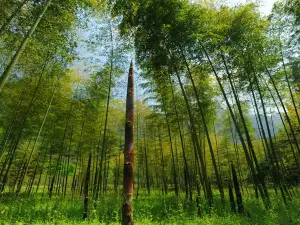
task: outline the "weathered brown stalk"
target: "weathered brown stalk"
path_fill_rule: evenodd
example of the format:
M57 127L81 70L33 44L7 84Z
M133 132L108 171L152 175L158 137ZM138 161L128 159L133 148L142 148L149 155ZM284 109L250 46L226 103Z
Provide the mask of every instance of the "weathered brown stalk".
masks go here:
M134 161L134 81L133 66L133 62L131 61L128 77L127 95L126 104L126 112L125 135L124 159L123 195L124 199L122 209L122 224L127 225L134 224L133 219L132 201L133 195L133 187L134 179L133 181Z

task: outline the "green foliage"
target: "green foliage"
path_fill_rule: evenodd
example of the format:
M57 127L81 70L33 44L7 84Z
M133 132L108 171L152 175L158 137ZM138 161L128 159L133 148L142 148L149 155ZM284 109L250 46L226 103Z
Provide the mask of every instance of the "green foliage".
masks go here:
M298 197L294 192L299 181L299 119L298 110L300 101L299 88L299 6L297 1L278 1L268 19L260 15L257 4L246 4L233 7L222 5L216 6L213 1L166 0L101 1L88 0L52 0L51 4L41 20L18 61L6 86L0 94L0 191L2 195L0 202L0 219L3 224L118 224L120 220L120 206L122 199L119 193L122 176L125 104L123 95L127 83L123 82L131 56L135 50L136 93L135 112L135 182L134 217L137 224L300 224L298 217L300 205ZM28 31L43 8L45 1L28 0L5 29L0 32L0 72L4 71ZM225 207L216 191L210 195L210 188L219 185L219 193L231 182L230 163L235 165L246 211L245 216L231 213L225 190ZM91 178L88 183L89 220L82 221L82 203L89 155L91 155ZM4 23L19 5L20 1L0 0L1 9L0 26ZM266 198L261 194L255 197L253 192L254 188L266 187L265 196L270 192L271 209L265 209L263 203ZM277 128L269 118L277 115L281 117ZM178 198L172 194L176 183L180 189ZM285 206L280 202L281 198L289 198L294 198ZM278 196L271 192L271 188L278 190ZM20 196L15 200L15 191ZM52 193L51 201L46 197Z
M161 197L157 190L150 196L142 196L134 202L135 224L199 224L197 223L205 224L254 224L279 225L300 224L298 216L300 203L298 199L293 200L286 209L280 200L276 200L275 194L273 197L274 206L272 210L266 211L261 204L250 196L245 199L246 215L239 216L230 212L229 201L225 209L219 205L210 210L210 214L204 206L204 218L198 218L196 210L196 204L185 201L182 195L178 199L172 195ZM0 205L0 222L3 224L26 224L30 225L51 224L78 224L82 225L87 224L119 224L120 220L120 209L121 197L113 193L101 197L101 202L98 202L96 207L91 207L89 212L90 214L90 219L84 222L81 218L82 207L82 203L81 199L69 200L64 200L57 198L50 201L38 195L27 199L21 198L13 200L8 196L3 196ZM96 202L90 203L95 204Z

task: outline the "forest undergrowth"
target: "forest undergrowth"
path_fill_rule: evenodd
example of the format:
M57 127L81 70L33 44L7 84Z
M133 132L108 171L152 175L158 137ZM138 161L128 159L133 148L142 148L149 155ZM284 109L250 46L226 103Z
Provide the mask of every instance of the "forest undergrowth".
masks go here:
M261 202L255 199L254 194L245 195L244 203L245 209L245 214L241 215L231 212L228 200L223 208L220 199L215 199L216 204L210 209L205 202L201 202L201 207L203 211L203 216L201 219L197 214L197 208L195 203L185 199L185 195L181 195L177 198L173 193L171 193L162 197L160 191L154 190L151 196L146 196L144 192L135 200L134 207L134 214L135 224L139 225L158 224L187 224L191 225L198 224L222 224L226 225L249 224L257 225L272 224L293 225L300 224L300 202L299 198L292 199L287 206L274 193L271 193L272 209L266 210ZM8 194L1 196L0 205L0 225L7 225L13 224L18 225L74 225L85 225L120 224L121 218L121 210L120 205L122 196L112 192L105 195L101 196L100 200L91 204L88 220L83 221L82 216L83 207L81 198L69 198L55 197L51 200L47 197L40 194L29 197L22 195L17 198ZM299 196L299 189L296 189L296 195Z

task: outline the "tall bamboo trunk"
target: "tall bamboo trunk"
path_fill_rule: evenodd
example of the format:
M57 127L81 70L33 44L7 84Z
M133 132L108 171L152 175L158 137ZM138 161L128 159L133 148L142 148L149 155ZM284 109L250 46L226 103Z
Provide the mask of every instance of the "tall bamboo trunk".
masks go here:
M180 87L183 95L186 106L188 112L191 129L192 133L191 135L195 142L195 145L197 149L194 150L197 151L200 161L200 163L203 175L203 181L204 185L203 187L205 191L207 196L206 195L209 205L213 204L212 203L213 199L212 191L211 193L208 180L207 172L204 159L203 156L202 150L201 150L198 138L196 134L196 131L194 119L192 114L189 102L184 88L179 74L178 75L178 71L176 71L176 75L179 82Z
M264 65L265 69L269 77L274 88L281 105L281 106L284 111L285 116L287 121L295 143L297 149L300 156L300 149L298 141L296 137L296 135L288 114L285 106L283 102L283 100L276 85L272 76L269 70L266 66L264 63Z
M210 136L209 133L208 127L205 116L203 108L202 104L201 106L199 95L195 85L193 77L186 58L182 50L183 49L180 49L189 75L189 77L191 81L195 95L200 113L201 118L203 125L204 130L208 144L211 157L214 170L216 178L217 184L220 194L221 200L223 204L225 203L224 192L224 191L221 178L218 170L217 165L215 158L213 149Z
M98 186L99 170L100 158L101 150L100 145L102 138L102 134L101 125L100 128L100 133L98 143L98 147L96 149L96 163L95 167L96 167L94 176L93 187L93 198L96 199L98 198Z
M254 103L254 107L256 111L257 117L257 119L259 123L261 130L260 128L260 132L262 136L264 143L266 147L269 159L271 159L271 153L269 144L267 140L267 139L263 125L260 115L256 98L255 96L252 82L247 72L247 76L249 81L251 94L252 94L252 98Z
M235 191L236 195L237 206L238 208L238 213L244 213L244 207L242 197L240 190L238 179L235 169L234 165L232 163L231 165L232 171L232 175L234 186Z
M163 193L166 194L167 194L168 190L167 179L165 167L165 163L163 149L162 140L159 125L158 128L158 133L159 143L161 159L162 170L162 174L163 188Z
M108 156L106 158L106 162L107 166L106 164L105 175L103 190L103 193L106 193L107 192L108 178L108 174L110 166L110 150L109 148Z
M63 156L64 150L64 145L66 137L67 129L69 125L71 118L71 117L73 106L74 101L72 101L70 105L69 110L67 115L67 119L66 123L62 140L61 147L62 150L59 153L58 159L57 160L55 170L50 182L49 183L49 198L51 199L52 197L55 180L58 175L57 181L57 185L58 184L60 175L60 168L59 166L61 162Z
M17 15L18 13L21 9L28 1L29 0L23 0L14 11L11 15L12 16L9 16L1 27L0 30L0 36L1 36L3 32L4 32L11 22Z
M198 216L202 217L203 214L202 211L200 200L201 196L200 189L200 184L199 180L202 180L198 178L201 176L199 161L198 157L196 153L197 152L194 152L195 158L196 163L195 161L196 166L195 171L196 169L196 180L195 178L196 183L197 195L196 199L196 203L198 214Z
M2 144L1 142L0 149L0 161L1 161L3 154L5 151L9 138L10 135L12 130L12 121L5 133L3 137Z
M39 189L40 184L44 169L44 165L46 160L47 152L45 152L43 157L41 170L40 173L38 180L36 189L35 193L37 194Z
M287 204L286 197L281 181L280 167L279 164L273 141L273 137L272 137L270 128L264 103L263 98L258 80L256 75L254 73L254 78L257 86L257 90L258 90L262 106L266 125L269 138L270 146L271 146L272 158L271 162L275 161L275 168L274 165L271 165L273 169L273 179L275 183L276 186L279 186L280 191L285 204Z
M260 192L261 196L264 201L266 208L269 208L270 205L268 196L266 196L265 192L262 188L260 184L261 184L261 181L256 173L255 168L253 164L253 162L251 158L251 151L249 152L245 143L244 138L241 131L238 123L235 117L235 115L230 104L227 96L225 92L224 88L218 75L214 67L206 50L202 44L201 45L202 49L205 55L208 60L212 70L216 78L229 111L238 134L244 151L247 163L250 169L253 180L256 188L258 188ZM224 54L221 54L226 71L228 76L230 75L229 71L228 71L225 59L223 55ZM235 94L235 98L238 103L238 99L236 99L236 95ZM232 84L231 82L231 86L232 88Z
M138 152L140 148L139 135L140 128L139 125L139 110L138 106L139 106L137 103L136 112L136 148ZM136 195L136 199L138 199L140 187L140 180L141 163L141 159L143 154L139 154L138 158L137 169L137 184ZM144 148L144 154L147 155L147 150L146 148L142 147L142 149ZM118 186L117 181L118 183L118 175L116 175L116 187ZM136 95L138 99L138 90L136 87ZM149 186L148 195L150 195L150 188ZM146 163L147 167L148 167L148 162ZM145 131L144 133L144 138L145 136ZM144 139L144 144L145 142L145 137ZM118 165L116 161L116 165L120 166ZM118 173L117 170L116 173ZM121 145L122 141L120 144ZM117 187L116 190L117 192Z
M27 190L24 192L27 192L27 195L30 196L32 189L35 179L39 165L41 154L40 152L38 155L38 156L36 165L33 173L31 177L27 186Z
M72 125L71 132L71 133L69 145L67 157L67 162L65 176L65 180L63 188L63 196L65 197L67 192L68 182L69 167L70 161L70 157L72 145L73 137L73 127Z
M299 127L300 125L300 119L297 107L296 105L294 96L292 90L288 76L286 68L286 64L285 64L283 55L282 46L281 47L281 57L283 65L285 76L286 81L288 85L289 92L291 97L292 102L296 115L298 123Z
M247 186L248 186L245 181L245 179L242 172L241 164L238 150L237 143L236 137L235 139L236 134L233 130L231 123L230 122L230 127L232 139L233 145L234 143L234 148L236 159L237 162L239 175L241 179L242 183L243 183L246 190L247 194L249 194ZM241 186L243 190L243 186L241 184Z
M134 79L133 66L133 62L131 61L128 77L127 95L126 106L126 112L125 135L124 159L123 195L124 199L122 209L122 225L129 225L134 224L133 219L132 201L134 188L133 186L134 180L134 139Z
M20 173L21 175L21 170L25 169L24 168L25 162L26 161L22 162L19 166L17 170L17 173L11 188L11 191L9 192L13 193L16 186L17 182L19 178ZM23 159L26 155L26 154L25 152L23 155Z
M172 164L173 176L174 190L177 197L179 193L178 192L177 174L177 170L176 169L174 153L173 148L172 138L171 131L169 123L168 115L165 109L165 117L167 125L168 131L169 140L170 144L170 148L172 160Z
M3 139L2 144L0 148L0 162L2 159L4 151L5 153L6 148L10 149L10 147L8 143L9 141L10 134L13 134L13 131L17 128L15 124L16 122L17 126L19 124L18 119L18 115L21 119L22 118L20 115L21 111L22 110L18 111L21 107L22 105L25 101L24 95L26 88L24 88L20 93L20 95L18 103L14 109L14 113L12 114L11 119L9 125L9 131L6 132L6 134ZM31 83L32 82L32 78L31 78L29 83ZM10 145L12 142L11 140Z
M286 135L288 139L288 142L291 148L291 150L293 154L295 161L296 164L299 171L300 171L300 165L298 161L298 156L297 156L295 151L294 148L293 143L291 139L285 122L278 105L274 96L271 89L270 89L269 85L264 82L265 86L268 90L274 103L278 113L280 117L281 122L284 128Z
M34 154L36 145L39 139L41 133L43 129L43 127L45 123L51 107L55 94L56 90L56 87L53 93L50 101L47 108L46 112L45 112L43 120L41 124L33 146L28 160L28 163L25 170L24 176L22 177L21 184L22 186L25 177L26 177L31 161L33 154ZM18 195L20 190L17 190L16 194Z
M50 173L52 160L53 151L52 150L52 146L50 146L49 153L50 154L49 158L49 162L46 173L43 184L44 185L43 187L42 196L44 196L46 185L49 173ZM48 186L49 188L49 183Z
M148 160L147 150L146 137L145 130L143 136L144 142L144 147L143 145L144 151L144 156L145 164L146 180L147 191L149 196L150 196L150 182L149 175Z
M86 173L84 184L84 206L83 219L86 219L88 216L88 205L89 201L88 197L89 191L89 184L90 178L91 166L92 154L90 151L89 155L87 168Z
M215 138L215 142L217 155L217 160L218 168L220 175L221 180L222 178L222 170L221 166L222 167L220 163L220 154L218 144L218 139L216 129L215 122L213 122L214 134Z
M27 121L28 116L33 105L36 99L37 93L41 83L43 74L44 74L48 60L49 59L46 59L43 66L36 86L34 92L32 96L29 104L20 122L19 130L17 134L17 137L13 141L10 149L9 150L9 156L8 167L6 171L6 174L2 182L3 189L6 183L7 175L9 172L11 166L15 157L14 156L20 142L23 130ZM4 169L6 165L6 163L5 163L2 169ZM0 178L2 175L2 171L1 170L1 174Z
M185 187L186 199L188 198L189 182L189 178L188 173L189 175L189 170L186 156L185 151L184 143L179 118L177 107L177 102L176 104L175 98L171 76L169 76L169 80L171 88L172 96L172 100L174 105L174 109L176 117L178 132L179 130L180 140L181 146L183 159L184 163L184 179ZM191 195L190 198L192 197Z
M230 204L231 210L232 212L236 212L236 208L235 201L232 188L231 181L230 179L228 188L229 190L229 194Z
M51 0L48 0L43 9L34 23L31 28L26 35L18 49L11 60L9 64L4 71L1 77L0 78L0 92L1 92L4 86L13 70L15 65L17 62L22 53L26 46L32 34L33 34L42 18L47 10L51 2Z

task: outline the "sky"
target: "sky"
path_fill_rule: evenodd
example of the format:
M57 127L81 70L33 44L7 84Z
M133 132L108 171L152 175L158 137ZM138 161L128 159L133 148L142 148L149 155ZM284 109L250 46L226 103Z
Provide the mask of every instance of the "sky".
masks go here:
M275 0L262 0L258 1L260 6L260 10L263 15L267 15L270 14L270 13L272 9L273 3L274 5ZM251 0L226 0L228 5L233 5L231 6L238 4L242 4L254 2L258 2L257 1Z

